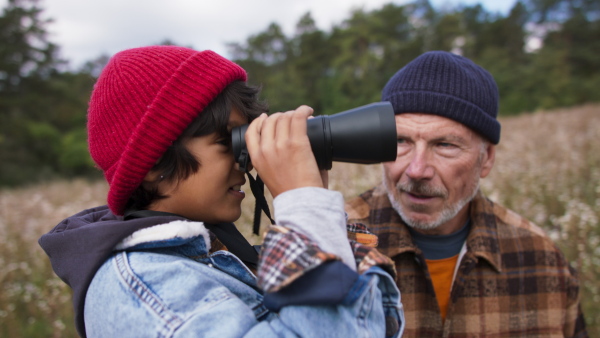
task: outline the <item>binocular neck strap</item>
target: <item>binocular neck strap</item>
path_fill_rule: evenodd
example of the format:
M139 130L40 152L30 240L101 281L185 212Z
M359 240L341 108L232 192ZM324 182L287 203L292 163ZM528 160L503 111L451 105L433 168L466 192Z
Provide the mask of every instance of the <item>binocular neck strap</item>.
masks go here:
M270 221L273 226L275 223L271 216L268 204L264 195L264 183L258 175L256 176L256 180L247 170L246 173L249 179L250 185L251 190L255 198L254 220L253 227L253 233L259 236L260 226L261 213L263 210Z

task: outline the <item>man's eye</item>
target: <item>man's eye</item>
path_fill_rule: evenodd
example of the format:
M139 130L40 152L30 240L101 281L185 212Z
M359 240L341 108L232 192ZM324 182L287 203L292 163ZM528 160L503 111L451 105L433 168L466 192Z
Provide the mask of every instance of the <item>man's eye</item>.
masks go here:
M445 142L440 142L439 144L438 142L438 147L442 149L449 150L461 149L461 146L457 144L453 143Z

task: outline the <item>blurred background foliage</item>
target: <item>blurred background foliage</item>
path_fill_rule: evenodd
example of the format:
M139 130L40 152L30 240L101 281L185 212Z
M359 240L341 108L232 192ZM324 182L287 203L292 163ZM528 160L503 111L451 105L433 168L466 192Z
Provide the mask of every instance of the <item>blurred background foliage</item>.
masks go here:
M517 2L507 15L487 12L481 5L461 6L437 11L427 0L417 0L404 5L388 4L373 11L353 10L347 19L329 31L320 31L309 12L299 18L294 35L286 37L278 23L271 23L262 31L248 37L246 41L228 44L229 56L248 71L250 82L263 85L263 96L268 99L272 111L288 110L302 104L312 105L318 114L330 114L379 100L381 89L392 74L415 57L428 50L447 50L467 56L490 71L497 80L501 94L500 115L509 115L600 101L600 29L600 0L526 0ZM51 178L98 175L87 153L85 141L85 124L87 103L94 81L108 59L107 55L100 55L77 70L68 69L66 60L59 59L59 46L48 40L47 27L53 22L44 16L38 0L10 0L0 15L0 186L15 186ZM160 44L174 44L171 40Z
M519 0L507 14L491 13L479 4L437 10L426 0L416 0L404 5L388 4L371 11L357 9L349 13L347 19L327 31L319 30L309 11L299 19L293 36L286 36L279 24L273 22L262 31L248 37L246 41L227 44L229 56L249 72L249 82L263 86L263 96L270 103L271 111L285 111L303 104L311 105L318 114L331 114L379 100L381 90L389 77L408 62L425 51L444 50L461 54L472 59L490 71L497 80L501 95L500 113L504 116L600 101L600 0ZM54 178L99 175L87 153L85 126L87 103L94 81L109 58L105 54L75 70L68 68L68 61L60 58L59 47L48 39L47 29L52 23L37 0L9 0L0 17L0 186L16 186ZM175 44L169 40L156 44Z

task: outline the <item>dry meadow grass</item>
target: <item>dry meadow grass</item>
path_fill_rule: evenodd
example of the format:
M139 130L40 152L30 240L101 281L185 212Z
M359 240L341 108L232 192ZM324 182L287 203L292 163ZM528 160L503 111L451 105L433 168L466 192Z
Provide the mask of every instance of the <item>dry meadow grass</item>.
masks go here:
M483 181L482 188L491 198L527 217L546 229L579 271L582 284L583 305L591 336L600 336L600 293L598 281L600 277L600 165L600 105L590 105L575 108L502 119L502 140L498 147L496 164L491 175ZM4 267L0 272L0 337L66 337L75 336L69 289L53 273L47 258L37 243L37 239L62 219L83 209L104 203L106 183L76 180L69 182L55 182L14 190L0 191L0 265ZM335 163L330 175L330 188L341 191L347 199L379 183L381 170L379 165L367 166ZM249 192L243 205L244 215L237 223L251 242L256 243L261 239L251 234L253 198ZM263 217L263 226L267 224Z

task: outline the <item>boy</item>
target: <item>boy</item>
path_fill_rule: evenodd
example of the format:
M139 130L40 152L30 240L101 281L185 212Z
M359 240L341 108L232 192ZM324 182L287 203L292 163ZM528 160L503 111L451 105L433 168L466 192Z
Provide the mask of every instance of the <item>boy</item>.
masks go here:
M83 336L325 336L400 336L404 325L402 308L393 278L383 268L390 269L390 261L375 251L347 240L341 194L326 190L306 135L306 120L313 110L305 106L293 111L266 116L264 107L257 99L258 90L245 84L246 74L240 67L210 51L201 52L174 46L151 46L123 51L112 57L95 85L88 111L88 138L90 153L109 183L108 206L86 210L65 220L40 239L40 244L50 257L55 271L73 290L78 332ZM246 133L247 146L254 166L273 195L276 225L271 227L265 237L260 257L232 224L240 215L245 180L233 158L230 141L230 129L252 122Z

